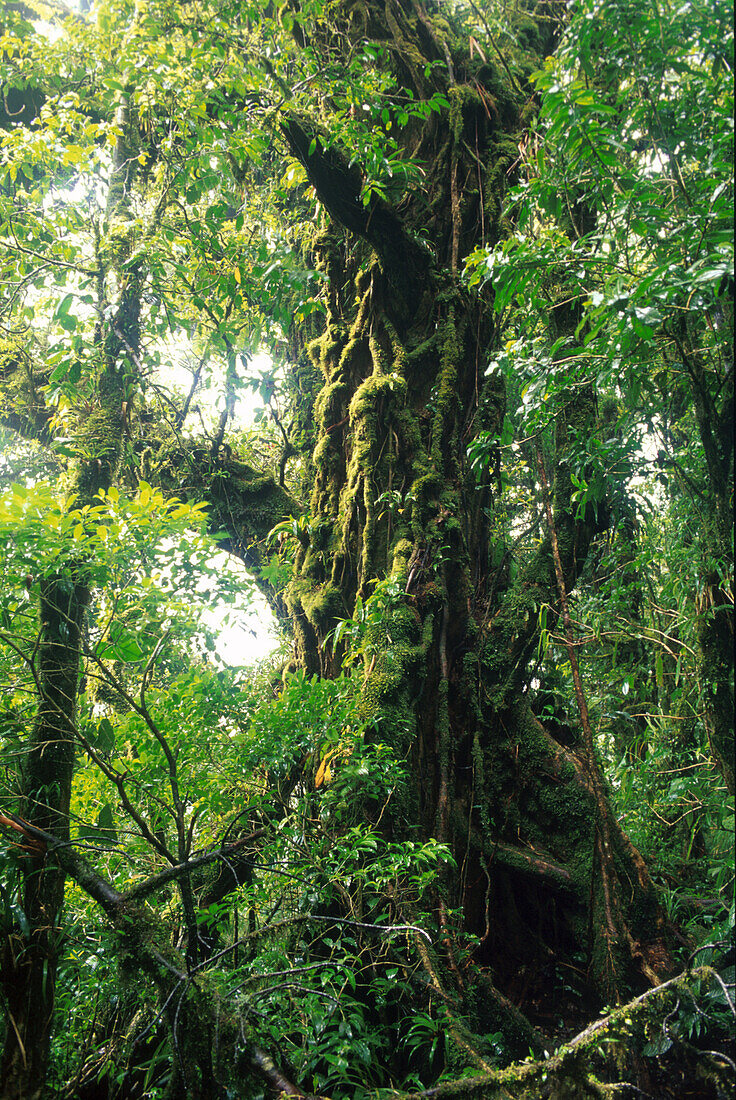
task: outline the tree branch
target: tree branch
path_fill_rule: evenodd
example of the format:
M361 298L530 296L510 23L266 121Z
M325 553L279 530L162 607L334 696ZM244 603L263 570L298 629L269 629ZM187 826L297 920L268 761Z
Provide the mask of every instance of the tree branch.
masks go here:
M403 307L416 307L429 271L431 259L429 252L410 237L400 219L389 204L374 194L366 206L362 200L362 173L310 122L290 114L281 121L281 130L293 154L302 164L319 199L333 219L346 229L368 241L376 250L392 286L401 295Z
M644 1009L648 1009L646 1020L652 1025L652 1002L661 1001L663 1011L683 988L689 989L698 982L716 983L721 979L711 967L703 966L689 972L685 972L654 987L594 1022L544 1060L517 1064L470 1078L446 1082L422 1092L394 1093L395 1100L490 1100L531 1100L539 1095L539 1086L543 1081L549 1085L571 1078L572 1074L585 1095L602 1097L611 1095L613 1086L601 1084L591 1066L589 1075L585 1062L595 1053L604 1058L599 1049L602 1035L610 1042L626 1047ZM615 1068L616 1064L614 1051L608 1058ZM618 1087L629 1084L621 1080ZM583 1074L585 1084L580 1080Z

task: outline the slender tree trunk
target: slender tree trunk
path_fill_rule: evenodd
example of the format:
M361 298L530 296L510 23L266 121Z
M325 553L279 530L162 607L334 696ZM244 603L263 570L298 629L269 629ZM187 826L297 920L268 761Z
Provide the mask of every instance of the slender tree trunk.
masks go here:
M734 382L733 359L720 365L719 375L722 379L718 401L713 395L707 365L696 350L698 344L690 339L685 323L674 337L690 380L695 416L702 444L707 474L707 500L710 509L699 535L700 551L703 562L699 590L694 601L698 617L697 632L700 651L700 678L703 710L710 747L730 794L734 795L734 719L733 658L734 632L733 603L734 556L733 551L733 487L734 431L733 416ZM733 329L733 291L723 308L728 311L731 333ZM722 316L720 326L725 327L728 321Z
M82 562L42 581L39 606L39 640L30 662L37 693L37 713L23 767L19 800L21 816L31 824L60 838L69 838L69 813L75 757L76 709L81 676L82 637L89 594ZM65 875L56 864L47 866L42 853L19 860L19 898L25 925L9 932L3 944L1 982L10 1017L1 1062L3 1100L34 1100L42 1095L47 1073L57 965L62 942L61 915L63 906ZM120 460L124 428L125 375L136 369L139 344L140 272L118 271L119 296L104 325L97 326L96 341L104 362L95 408L78 431L75 442L81 456L69 482L70 508L92 503L98 492L110 488ZM131 125L126 103L122 103L118 120L122 133L114 159L106 221L119 234L128 217L133 160L125 140ZM106 311L105 266L99 256L100 272L98 287L100 316Z
M56 864L46 865L44 853L28 853L23 861L20 900L27 928L25 935L19 929L4 940L2 959L2 982L9 1022L2 1064L3 1096L29 1100L41 1095L47 1067L60 934L59 919L63 901L65 875ZM85 587L65 577L43 581L40 608L41 620L37 682L40 701L23 772L24 801L23 817L62 839L69 839L69 804L74 763L74 712L79 671L82 629L87 599Z

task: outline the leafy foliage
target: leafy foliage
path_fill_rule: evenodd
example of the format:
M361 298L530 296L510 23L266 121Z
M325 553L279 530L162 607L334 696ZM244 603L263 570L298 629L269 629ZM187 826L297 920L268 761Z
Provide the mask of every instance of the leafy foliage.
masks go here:
M218 1036L199 1061L212 1071L220 1035L235 1019L238 1038L225 1056L240 1075L246 1046L272 1092L282 1083L265 1050L306 1090L358 1098L451 1085L513 1060L529 1038L510 1001L476 991L494 915L512 925L540 881L560 897L559 957L535 939L535 978L512 974L510 985L555 1041L569 1037L591 998L592 961L566 947L581 920L568 914L571 875L522 833L515 789L532 805L529 762L506 727L512 705L525 700L555 745L554 776L593 768L558 606L534 573L548 540L547 498L537 474L565 455L554 491L574 529L598 532L569 596L587 710L616 815L642 853L681 936L683 965L697 946L733 936L733 797L726 794L721 703L734 690L722 652L733 603L733 560L728 531L732 467L732 29L724 4L585 0L573 8L551 57L538 52L557 23L461 3L412 7L430 62L408 40L400 11L392 45L371 23L370 5L157 2L102 1L92 13L38 22L24 5L4 4L0 31L0 421L0 561L1 927L8 975L40 926L51 933L56 992L49 1080L61 1096L164 1097L192 1092L181 1038L194 1005ZM95 868L67 878L64 919L31 911L22 884L56 864L32 820L44 794L26 783L34 738L49 711L77 754L65 842ZM393 325L361 331L398 241L373 250L375 223L409 207L411 257L446 270L425 341L403 348ZM704 971L656 1018L621 1034L649 1059L728 1040L734 975L722 966L719 980ZM259 583L280 621L303 626L293 661L265 660L258 669L222 668L205 616ZM478 332L494 311L496 329L460 440L443 438L445 410L460 400L446 366L479 347L456 345L461 302ZM492 734L511 763L490 772L474 724L498 685L479 682L494 644L499 668L518 644L516 697L494 712ZM344 526L364 524L362 562L334 553L335 535L311 504L338 467L356 500ZM336 431L349 421L359 455L387 465L386 485L358 484L356 464ZM552 972L570 1018L553 1034L533 984ZM61 652L73 654L76 696L54 701L47 674ZM88 888L92 877L131 909L114 931ZM429 239L442 215L434 189L442 172L452 181L448 240ZM561 416L585 392L597 394L596 431ZM397 551L393 567L365 572L379 527ZM408 808L418 774L437 802L421 826ZM292 583L308 560L313 615L305 628ZM314 164L332 166L345 194L321 198ZM449 903L451 881L484 934L470 935ZM255 573L246 587L220 565L223 545ZM450 597L472 617L473 644L454 635ZM520 135L511 103L521 94L540 111ZM331 679L301 669L307 633ZM507 393L491 430L478 394ZM419 376L439 343L444 371L431 386ZM474 523L478 562L465 562L462 525ZM458 494L438 490L443 462L457 468ZM341 197L361 231L334 230ZM416 711L427 738L420 750L404 736ZM251 427L237 421L248 393L261 402ZM325 387L319 370L343 340L344 351ZM295 120L309 139L298 159L287 129ZM130 948L138 905L152 933ZM77 649L71 608L75 601L88 611ZM354 282L359 296L349 335L345 319ZM460 155L474 165L458 195ZM515 182L504 206L496 171ZM419 661L436 693L411 678ZM454 804L449 762L463 774ZM459 517L460 490L478 506ZM503 830L491 837L490 796ZM523 888L503 876L516 859ZM266 1091L244 1070L254 1100ZM463 861L448 839L463 833ZM581 810L570 800L570 838ZM377 361L378 384L359 356ZM371 415L388 434L377 444Z
M518 228L494 250L478 249L467 260L466 274L471 286L489 286L508 339L490 369L506 373L520 390L517 418L526 432L541 438L560 399L588 379L600 394L604 436L574 439L570 465L573 501L581 515L588 506L611 508L613 523L574 596L580 644L585 646L586 691L601 754L606 758L623 821L669 891L672 908L705 936L715 915L732 914L733 871L725 846L732 825L733 803L717 782L707 721L708 696L718 690L697 653L713 612L703 594L715 580L730 616L733 597L733 558L729 540L717 537L723 500L718 461L732 465L732 435L719 432L733 388L731 336L733 291L732 61L734 36L724 8L707 4L633 6L615 1L581 6L555 54L533 78L542 98L539 127L524 144L525 178L509 199ZM554 723L577 723L563 699L573 693L561 640L544 629L539 714ZM718 896L708 915L691 903L698 892L711 893L716 882ZM484 465L483 436L469 446L471 465ZM708 460L711 438L718 436L719 461Z

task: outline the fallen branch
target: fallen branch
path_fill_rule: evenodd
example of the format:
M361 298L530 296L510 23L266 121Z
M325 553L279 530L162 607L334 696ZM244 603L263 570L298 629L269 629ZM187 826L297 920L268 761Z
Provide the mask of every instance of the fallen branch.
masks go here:
M628 1041L642 1014L642 1009L662 1001L662 1008L669 1007L671 999L686 989L692 997L691 986L700 981L722 985L722 979L712 967L702 966L681 974L647 990L639 996L594 1022L548 1057L539 1061L521 1063L470 1078L448 1081L421 1092L406 1093L397 1091L392 1094L395 1100L504 1100L530 1100L539 1096L539 1084L573 1079L580 1088L580 1095L606 1097L617 1095L626 1087L636 1091L630 1082L601 1083L591 1064L592 1055L604 1056L599 1045L607 1041L632 1047ZM731 1059L717 1051L702 1051L703 1055L720 1060L725 1084L732 1086L735 1076ZM611 1063L617 1067L616 1059L611 1056Z

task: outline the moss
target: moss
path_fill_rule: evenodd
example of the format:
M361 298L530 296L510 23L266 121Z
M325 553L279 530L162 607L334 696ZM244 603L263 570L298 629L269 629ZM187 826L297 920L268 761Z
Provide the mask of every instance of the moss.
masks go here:
M22 342L18 338L10 337L0 337L0 410L7 425L13 427L19 427L23 434L37 436L44 435L46 419L46 409L42 393L38 392L30 359L26 353ZM42 376L38 379L40 384L46 382L46 377Z
M492 673L498 673L506 670L508 655L513 649L517 636L528 627L530 618L538 613L538 603L539 593L532 584L517 583L508 592L500 610L493 619L491 631L485 641L482 652L482 660L484 669ZM497 698L498 705L503 706L505 702L506 679L497 683L497 688L501 693Z
M436 331L428 337L423 339L417 344L408 344L405 353L405 359L407 366L412 366L415 364L422 364L435 355L437 347L438 337Z
M394 40L396 61L399 66L404 69L409 76L413 85L422 96L425 91L427 82L425 77L426 59L413 40L413 31L406 23L402 10L399 6L394 11L391 5L387 5L385 9L385 16L386 24Z
M342 460L341 449L333 438L326 434L317 441L313 455L313 462L323 478L327 478L342 466Z
M509 177L509 171L519 157L518 143L512 138L500 137L492 144L488 157L488 163L484 184L484 204L486 215L491 223L491 231L496 235L501 235L500 223L503 209L503 204Z
M139 973L142 961L160 960L152 975L155 980L165 983L170 981L171 970L182 970L182 958L163 933L163 928L159 919L143 905L130 904L116 916L115 923L120 936L119 948L125 961Z
M523 1014L497 992L487 975L479 974L474 982L470 983L463 999L463 1006L468 1015L470 1026L479 1035L500 1035L504 1052L507 1060L522 1059L529 1055L530 1049L537 1055L542 1055L542 1047L538 1036Z
M506 412L506 380L500 371L496 370L484 380L479 397L475 425L477 431L488 431L495 435L500 435L503 425Z
M391 369L393 374L404 378L406 373L407 361L407 353L394 326L387 316L384 321L385 327L391 343L392 357Z
M347 612L341 591L330 583L316 584L302 577L291 580L285 594L285 602L293 615L302 613L317 635L323 637L334 627L338 620L345 617Z
M101 241L99 248L99 258L103 265L112 267L115 271L120 271L124 263L131 256L135 242L135 234L128 217L113 220L108 226L105 236Z
M451 306L442 328L441 343L441 356L437 392L434 407L430 456L434 467L452 476L456 464L457 444L456 434L459 408L458 375L463 350L456 323L454 306Z
M378 371L365 380L356 390L349 406L349 419L354 426L359 420L365 424L369 424L374 433L378 417L377 402L382 399L390 404L394 402L402 404L406 394L406 382L398 376L381 373L380 364Z
M306 349L309 357L316 368L321 370L326 380L330 380L339 361L339 354L343 344L345 333L341 326L329 325L323 333L309 342Z
M396 543L393 550L393 564L391 572L391 576L397 580L402 580L406 578L408 574L409 565L414 549L412 544L407 538L401 538Z
M447 96L450 104L449 115L450 127L454 144L459 145L463 139L466 126L470 126L472 120L477 110L483 111L483 104L478 92L469 84L455 84L448 89ZM473 137L469 128L467 138Z
M17 367L23 352L23 347L21 342L17 338L7 337L0 337L0 377L4 377L9 370L13 370Z
M520 46L525 50L533 54L537 59L543 54L543 43L538 23L531 17L516 12L514 19L514 28Z
M330 431L344 418L347 401L349 394L349 387L339 380L325 385L320 391L315 402L314 409L315 419L323 431Z
M412 485L411 490L412 505L410 518L412 533L418 542L423 543L425 539L426 526L432 513L442 485L442 480L437 471L431 470L417 477Z
M341 501L341 509L343 516L343 543L347 546L350 528L355 508L361 506L364 519L358 577L359 591L365 596L365 584L374 571L374 556L377 519L375 505L378 484L384 479L380 476L379 463L388 469L394 462L393 448L386 445L386 440L392 430L395 410L403 409L406 393L406 382L397 372L386 373L386 353L374 336L369 341L374 372L360 384L354 394L347 414L352 434L352 454L348 470L347 485Z
M386 621L375 625L369 631L367 641L369 649L376 654L375 664L364 685L361 706L366 722L377 724L383 738L388 738L399 756L408 752L416 736L416 718L414 703L420 689L423 670L433 631L431 615L421 624L418 614L406 603L393 608Z
M109 488L121 456L124 423L121 403L109 401L113 408L103 407L91 412L77 438L77 445L90 456L81 462L73 483L73 491L86 501L91 500L100 490Z
M610 430L615 430L619 420L623 411L622 404L618 398L614 395L609 394L599 398L598 411L598 421L601 426Z

